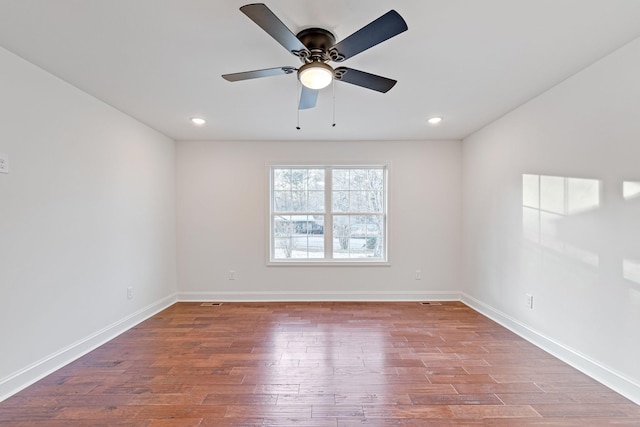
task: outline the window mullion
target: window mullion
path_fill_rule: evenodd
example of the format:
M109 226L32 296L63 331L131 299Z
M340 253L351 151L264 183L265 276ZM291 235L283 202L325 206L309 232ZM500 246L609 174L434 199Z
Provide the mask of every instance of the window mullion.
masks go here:
M327 260L333 258L333 223L332 200L332 168L325 168L325 189L324 200L325 204L324 235L324 258Z

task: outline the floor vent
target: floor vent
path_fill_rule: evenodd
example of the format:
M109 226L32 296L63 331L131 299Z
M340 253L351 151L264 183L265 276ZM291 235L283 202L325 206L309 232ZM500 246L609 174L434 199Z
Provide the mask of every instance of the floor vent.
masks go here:
M420 302L420 305L427 306L438 306L442 305L441 303L437 302Z
M220 302L204 302L199 306L204 307L218 307L222 305L222 303Z

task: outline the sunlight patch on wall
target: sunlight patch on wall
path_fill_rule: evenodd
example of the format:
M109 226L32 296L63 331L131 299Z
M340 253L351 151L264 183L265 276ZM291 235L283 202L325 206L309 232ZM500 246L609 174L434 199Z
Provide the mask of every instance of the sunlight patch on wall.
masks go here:
M558 228L563 220L572 215L599 208L601 195L601 184L599 180L578 178L524 174L522 175L523 235L526 239L546 248L591 266L599 267L599 254L575 246L563 241L559 238Z
M633 199L639 197L640 197L640 182L629 181L625 181L623 184L623 196L625 200Z
M633 260L624 258L623 261L623 277L627 280L640 284L640 261Z
M632 282L629 288L629 294L630 302L633 306L638 307L640 306L640 261L624 258L622 262L623 278L627 280Z

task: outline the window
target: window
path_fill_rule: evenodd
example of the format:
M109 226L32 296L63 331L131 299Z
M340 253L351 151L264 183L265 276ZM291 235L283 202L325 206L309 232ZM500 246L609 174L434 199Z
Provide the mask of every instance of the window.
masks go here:
M295 263L308 262L315 263L332 262L385 263L387 259L387 196L386 192L387 166L270 166L270 263Z

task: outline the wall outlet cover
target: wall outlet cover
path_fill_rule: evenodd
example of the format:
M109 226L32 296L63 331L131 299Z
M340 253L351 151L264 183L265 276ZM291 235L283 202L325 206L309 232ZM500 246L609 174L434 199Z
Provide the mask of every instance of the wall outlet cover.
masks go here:
M526 304L528 308L532 309L533 307L533 295L529 294L526 294Z
M3 153L0 153L0 173L9 173L9 164L8 155Z

